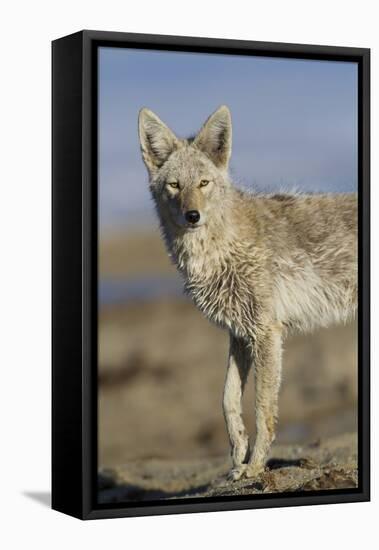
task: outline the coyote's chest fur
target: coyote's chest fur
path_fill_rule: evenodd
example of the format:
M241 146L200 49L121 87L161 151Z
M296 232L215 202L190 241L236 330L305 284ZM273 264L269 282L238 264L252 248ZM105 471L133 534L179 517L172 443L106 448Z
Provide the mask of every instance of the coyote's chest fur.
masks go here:
M176 246L173 251L173 256L178 268L185 280L185 290L190 295L197 306L211 321L224 328L228 328L237 336L244 336L248 334L249 330L257 316L259 304L256 296L255 287L261 276L261 267L258 261L254 261L254 249L250 246L250 258L247 254L244 243L231 243L227 246L216 238L207 238L207 229L205 228L195 234L186 235L184 239L176 242Z

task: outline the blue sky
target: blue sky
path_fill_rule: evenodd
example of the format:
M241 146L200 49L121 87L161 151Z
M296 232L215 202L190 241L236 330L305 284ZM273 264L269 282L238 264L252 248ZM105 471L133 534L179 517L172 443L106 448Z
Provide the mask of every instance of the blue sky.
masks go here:
M234 180L243 187L270 191L281 188L333 192L352 191L357 189L357 64L338 62L156 51L103 47L99 53L99 204L100 230L104 231L130 225L156 223L147 185L147 174L140 155L137 128L137 117L141 106L149 107L182 138L196 132L207 117L221 104L227 104L231 110L233 122L233 150L230 168Z

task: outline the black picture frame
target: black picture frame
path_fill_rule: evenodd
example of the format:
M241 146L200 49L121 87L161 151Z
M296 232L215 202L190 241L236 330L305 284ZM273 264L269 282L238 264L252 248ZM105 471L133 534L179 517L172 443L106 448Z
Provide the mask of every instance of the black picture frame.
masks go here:
M292 44L94 31L86 30L55 40L52 44L52 116L53 195L52 338L52 506L55 510L83 519L245 509L366 501L370 499L370 207L370 49ZM359 342L358 389L359 393L358 418L359 433L358 446L359 488L300 493L196 499L101 505L96 504L97 486L97 102L97 50L99 46L247 55L326 60L351 61L358 63L358 135L359 235L359 305L358 322Z

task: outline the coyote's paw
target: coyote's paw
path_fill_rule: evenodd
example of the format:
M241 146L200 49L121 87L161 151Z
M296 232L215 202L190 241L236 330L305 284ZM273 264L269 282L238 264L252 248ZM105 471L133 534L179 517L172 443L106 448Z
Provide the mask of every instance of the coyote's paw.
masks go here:
M247 464L243 464L233 468L229 473L228 478L231 481L237 481L243 477L247 466Z
M229 479L232 481L237 481L243 478L254 478L259 476L264 470L264 466L251 464L243 464L238 466L237 466L232 469L229 474Z
M245 477L248 478L254 478L258 477L264 472L265 468L264 464L248 464L245 473Z

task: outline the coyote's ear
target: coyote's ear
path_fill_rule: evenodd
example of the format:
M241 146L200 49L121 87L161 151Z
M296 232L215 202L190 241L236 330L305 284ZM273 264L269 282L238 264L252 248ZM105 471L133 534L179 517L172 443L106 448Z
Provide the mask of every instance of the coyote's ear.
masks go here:
M194 144L201 150L208 155L216 166L222 169L227 169L231 152L232 140L232 127L230 111L227 106L221 106L209 117L194 140Z
M153 173L163 165L173 151L177 148L178 140L171 130L151 111L146 108L142 108L139 114L139 137L143 159L149 172Z

